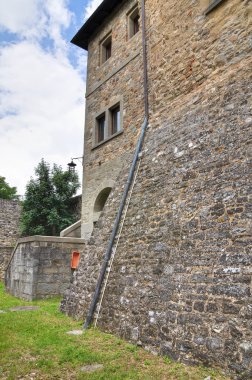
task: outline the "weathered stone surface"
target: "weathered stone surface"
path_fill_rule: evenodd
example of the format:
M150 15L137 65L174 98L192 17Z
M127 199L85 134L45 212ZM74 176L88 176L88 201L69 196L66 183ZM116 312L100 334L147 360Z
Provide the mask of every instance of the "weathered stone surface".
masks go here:
M17 239L19 236L19 223L21 210L21 206L19 201L14 201L10 200L0 199L0 280L4 280L4 273Z
M249 36L251 32L251 7L247 1L228 0L207 16L203 16L206 6L205 2L165 1L146 1L146 15L150 118L137 176L104 296L98 322L99 327L129 340L141 342L141 346L179 360L219 365L248 380L252 369L250 353L252 305L251 287L252 265L251 234L251 91L251 44ZM85 137L83 220L84 225L93 211L94 201L98 190L112 178L113 188L82 256L80 266L65 294L61 307L64 312L77 318L85 318L90 305L104 254L107 248L116 212L118 208L127 176L130 160L143 117L142 60L140 45L141 31L134 41L126 41L126 15L133 3L127 0L100 28L90 40L89 49L87 106ZM124 133L96 149L92 149L92 130L96 113L119 97L123 97L124 121ZM112 28L114 42L113 58L103 66L98 66L99 42ZM130 52L139 50L140 54L116 74L107 77Z
M72 276L71 265L71 259L72 251L83 249L83 240L71 238L49 237L37 236L19 239L15 251L14 251L6 271L5 282L6 290L15 296L30 301L36 299L62 295L67 288Z

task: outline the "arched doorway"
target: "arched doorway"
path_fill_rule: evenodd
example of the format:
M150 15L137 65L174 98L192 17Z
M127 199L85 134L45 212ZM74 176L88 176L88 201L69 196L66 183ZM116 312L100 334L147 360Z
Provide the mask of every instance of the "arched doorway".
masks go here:
M96 199L94 204L93 215L93 221L94 225L98 220L100 216L100 214L104 207L110 193L112 188L110 187L106 187L99 193Z

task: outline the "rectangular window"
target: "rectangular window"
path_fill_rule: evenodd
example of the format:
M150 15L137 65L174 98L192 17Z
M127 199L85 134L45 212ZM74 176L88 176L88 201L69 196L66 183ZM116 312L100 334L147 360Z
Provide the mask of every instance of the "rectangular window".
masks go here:
M101 43L100 48L100 56L101 58L100 63L102 64L104 63L111 57L112 53L112 36L111 34L105 38Z
M96 137L97 135L96 142L98 143L104 140L105 138L105 113L98 118L96 120Z
M136 34L139 32L139 26L140 18L139 11L138 7L134 7L134 9L130 11L130 12L128 15L128 37L131 38Z
M140 16L138 14L134 17L133 22L133 30L134 36L139 30L139 22Z
M107 60L111 57L112 51L112 42L111 39L105 47L105 60Z
M112 135L116 133L120 130L120 117L121 119L120 110L120 106L118 105L110 111L111 113L111 133Z
M119 97L112 103L105 108L101 109L99 114L96 115L93 126L93 149L114 138L118 136L123 133L123 101Z

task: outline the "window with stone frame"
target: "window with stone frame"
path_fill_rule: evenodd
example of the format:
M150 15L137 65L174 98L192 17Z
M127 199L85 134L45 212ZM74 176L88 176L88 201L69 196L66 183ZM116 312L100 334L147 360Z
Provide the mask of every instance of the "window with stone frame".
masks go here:
M105 113L103 113L103 114L96 118L96 129L95 133L96 135L95 137L96 143L99 143L105 140L105 122L106 118L105 117Z
M128 14L128 36L129 40L131 38L138 33L140 26L139 21L140 23L140 17L139 10L138 6L135 6Z
M118 99L118 101L104 109L101 113L96 116L94 126L93 133L93 148L94 148L115 137L123 132L123 123L122 104L122 100Z
M120 104L118 103L113 107L109 109L109 133L110 135L114 135L115 134L121 130L121 117Z
M101 41L100 46L100 64L102 64L106 62L112 55L112 35L111 33L108 35Z

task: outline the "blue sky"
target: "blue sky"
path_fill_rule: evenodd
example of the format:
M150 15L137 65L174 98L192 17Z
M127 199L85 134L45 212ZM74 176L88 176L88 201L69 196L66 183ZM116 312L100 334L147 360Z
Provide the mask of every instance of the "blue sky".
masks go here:
M6 177L6 181L12 186L17 186L19 194L24 194L26 184L34 173L34 169L43 157L49 164L56 163L65 168L71 157L83 156L83 145L85 102L86 52L70 43L71 39L84 22L102 1L94 0L0 0L0 42L1 46L0 57L0 176ZM82 170L80 162L77 169L81 177Z

